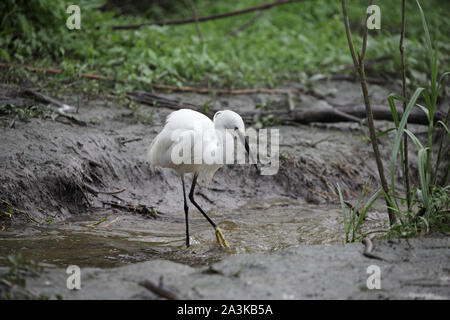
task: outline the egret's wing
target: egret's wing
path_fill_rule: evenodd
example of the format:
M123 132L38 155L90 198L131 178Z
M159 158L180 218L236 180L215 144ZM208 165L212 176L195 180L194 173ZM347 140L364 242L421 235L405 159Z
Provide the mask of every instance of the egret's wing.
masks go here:
M212 121L208 117L203 114L193 110L187 109L181 109L171 113L167 118L165 127L172 130L179 129L185 129L198 130L199 127L205 130L210 129L214 129L214 125Z
M197 172L201 173L204 168L203 164L205 163L203 158L205 147L213 148L217 147L217 137L213 122L206 116L198 112L188 109L182 109L171 113L168 117L165 125L163 129L154 139L150 147L148 154L148 159L150 164L159 166L175 168L180 165L180 156L182 159L183 164L191 165L188 172Z
M202 135L198 130L190 129L180 129L172 130L166 127L153 140L148 153L148 160L151 165L166 167L175 167L182 164L197 165L195 164L201 165L203 163L202 144Z

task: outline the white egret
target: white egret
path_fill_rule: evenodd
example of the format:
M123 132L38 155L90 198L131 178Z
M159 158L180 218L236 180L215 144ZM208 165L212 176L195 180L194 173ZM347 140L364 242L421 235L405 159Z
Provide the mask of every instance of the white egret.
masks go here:
M245 126L241 117L235 112L229 110L219 111L214 115L213 121L199 112L188 109L181 109L172 113L167 117L165 126L152 142L148 154L148 160L150 165L174 169L181 177L183 192L186 229L186 247L190 246L188 216L188 207L185 188L184 177L186 173L193 173L193 180L189 195L190 201L202 214L214 228L218 244L223 247L229 247L221 230L196 202L194 198L194 192L198 177L207 186L218 168L223 165L224 161L211 162L211 159L207 159L208 155L215 154L226 155L226 139L231 138L234 142L234 137L228 136L235 134L243 144L249 156L253 160L245 133ZM177 159L180 147L189 156L181 162ZM200 147L201 152L196 152L195 148Z

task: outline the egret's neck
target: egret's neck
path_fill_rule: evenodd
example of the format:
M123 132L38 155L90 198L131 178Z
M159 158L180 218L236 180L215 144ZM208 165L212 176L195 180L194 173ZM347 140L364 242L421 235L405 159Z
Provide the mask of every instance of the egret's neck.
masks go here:
M215 132L216 130L216 135L219 141L220 145L222 145L225 140L226 135L226 131L225 127L221 124L216 122L214 122Z

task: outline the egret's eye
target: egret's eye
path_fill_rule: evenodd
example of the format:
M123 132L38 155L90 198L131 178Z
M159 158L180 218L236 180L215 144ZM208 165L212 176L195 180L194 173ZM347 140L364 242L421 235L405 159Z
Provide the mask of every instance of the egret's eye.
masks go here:
M238 130L238 127L234 127L234 130Z

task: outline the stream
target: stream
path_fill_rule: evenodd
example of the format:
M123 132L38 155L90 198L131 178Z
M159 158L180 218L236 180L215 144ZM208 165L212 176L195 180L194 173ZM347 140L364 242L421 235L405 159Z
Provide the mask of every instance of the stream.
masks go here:
M250 253L272 252L300 244L341 244L345 239L341 208L326 205L320 206L296 202L292 200L278 199L261 203L251 202L235 210L228 212L212 212L211 216L222 229L232 249L224 250L218 247L215 240L214 231L198 211L191 210L189 222L191 238L191 248L185 249L185 225L183 210L157 219L145 218L137 214L94 213L71 218L63 222L11 226L0 234L0 265L7 265L7 255L20 253L23 258L63 267L74 264L84 267L110 268L157 258L166 259L191 265L203 265L218 261L227 255ZM363 223L363 232L379 229L387 222L382 219L371 219Z

